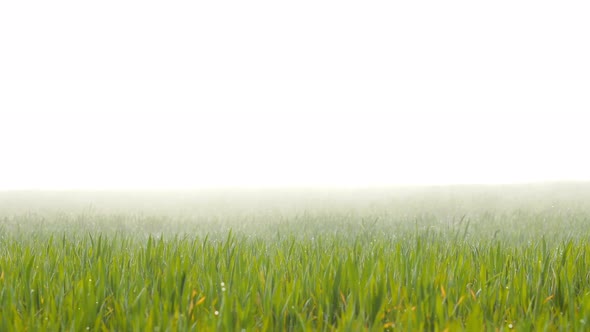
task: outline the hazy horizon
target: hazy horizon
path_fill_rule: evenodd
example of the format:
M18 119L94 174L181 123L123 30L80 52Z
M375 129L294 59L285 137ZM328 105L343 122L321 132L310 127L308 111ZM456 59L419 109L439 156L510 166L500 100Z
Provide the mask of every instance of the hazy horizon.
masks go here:
M147 193L154 192L158 193L175 192L229 192L236 191L238 192L259 191L340 191L344 192L349 191L378 190L417 189L450 188L489 188L512 187L540 187L589 185L590 180L548 180L544 181L485 182L459 183L402 183L365 185L351 185L347 184L331 185L267 185L233 186L229 185L223 186L164 187L71 187L15 188L0 188L0 193L19 192L86 192L109 193L143 192Z

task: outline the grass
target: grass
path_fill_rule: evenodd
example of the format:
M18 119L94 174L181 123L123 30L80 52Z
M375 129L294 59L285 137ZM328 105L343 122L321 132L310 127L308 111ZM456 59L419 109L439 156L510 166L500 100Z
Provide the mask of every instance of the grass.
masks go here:
M568 196L551 189L539 196L513 188L492 194L494 189L459 189L448 192L439 191L392 193L386 199L350 200L341 196L317 206L305 205L292 209L277 200L262 200L265 204L243 204L244 209L213 209L201 215L194 211L172 214L179 208L162 203L147 215L130 201L128 212L107 205L77 210L71 201L51 211L52 202L39 211L42 199L30 193L20 206L14 202L0 214L0 331L137 331L216 330L231 331L284 330L343 331L424 330L428 331L483 330L491 331L588 330L590 322L590 209L585 192ZM185 207L199 205L191 198L184 202ZM210 202L200 202L204 208L215 205ZM286 201L296 202L290 195Z

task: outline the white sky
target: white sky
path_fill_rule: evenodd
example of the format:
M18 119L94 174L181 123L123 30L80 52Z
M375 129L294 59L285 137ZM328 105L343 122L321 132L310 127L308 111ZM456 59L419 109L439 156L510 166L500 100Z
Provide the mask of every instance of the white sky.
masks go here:
M586 1L195 1L18 1L0 1L0 189L67 189L307 186L365 186L399 184L496 183L559 180L590 180L590 115L590 3Z

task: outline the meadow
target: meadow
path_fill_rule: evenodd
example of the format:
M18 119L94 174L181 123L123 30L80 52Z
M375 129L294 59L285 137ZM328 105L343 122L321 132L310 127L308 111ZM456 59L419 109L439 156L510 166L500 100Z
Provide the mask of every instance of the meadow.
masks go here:
M590 329L590 183L559 183L546 185L466 186L333 190L263 190L147 192L0 192L0 331L238 331L509 331L581 331Z

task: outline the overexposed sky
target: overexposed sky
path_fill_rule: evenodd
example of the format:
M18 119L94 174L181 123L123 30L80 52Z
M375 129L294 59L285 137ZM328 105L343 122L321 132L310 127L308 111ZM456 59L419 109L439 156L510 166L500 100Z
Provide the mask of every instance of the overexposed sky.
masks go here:
M380 186L396 184L493 183L564 180L590 180L590 42L590 3L583 1L149 1L4 1L0 3L0 189L88 189L304 186Z

